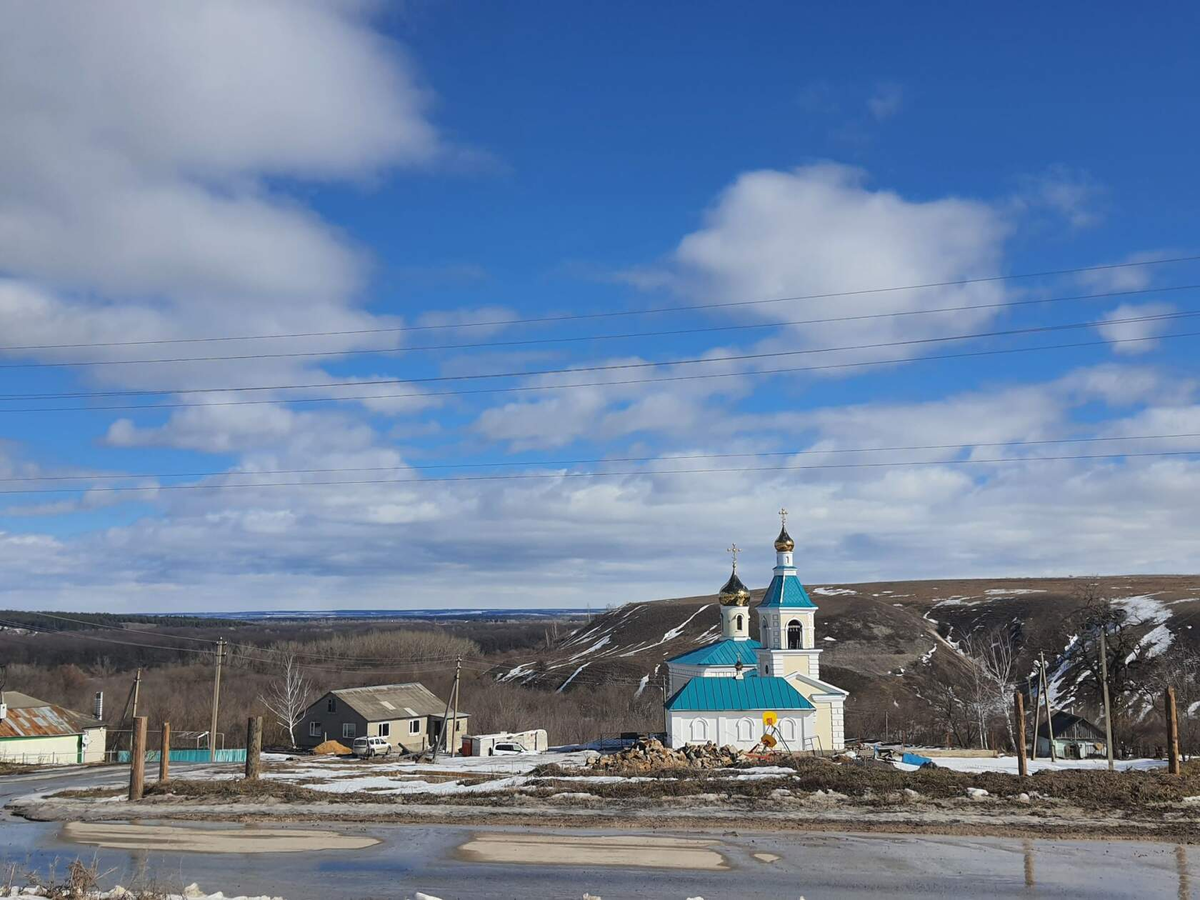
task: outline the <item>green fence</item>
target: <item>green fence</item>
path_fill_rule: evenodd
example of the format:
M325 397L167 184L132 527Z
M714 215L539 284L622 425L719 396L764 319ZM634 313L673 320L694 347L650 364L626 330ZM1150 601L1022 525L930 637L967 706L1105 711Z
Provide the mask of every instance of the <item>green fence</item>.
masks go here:
M206 749L170 749L169 754L169 761L183 763L205 763L210 761L210 751ZM244 763L246 759L246 749L218 749L214 761L220 763ZM132 755L130 751L117 751L117 763L129 763ZM159 762L161 751L153 750L146 752L145 757L146 762Z

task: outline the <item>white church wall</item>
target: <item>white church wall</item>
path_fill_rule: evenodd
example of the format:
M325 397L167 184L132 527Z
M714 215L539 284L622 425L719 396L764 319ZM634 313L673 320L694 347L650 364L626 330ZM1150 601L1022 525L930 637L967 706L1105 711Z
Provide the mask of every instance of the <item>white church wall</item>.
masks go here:
M728 745L743 750L753 749L760 741L765 731L762 721L763 710L751 711L668 711L668 745L674 748L680 748L688 744L700 744L711 742L720 746ZM805 749L813 729L810 713L791 714L781 713L776 727L784 742L794 751Z

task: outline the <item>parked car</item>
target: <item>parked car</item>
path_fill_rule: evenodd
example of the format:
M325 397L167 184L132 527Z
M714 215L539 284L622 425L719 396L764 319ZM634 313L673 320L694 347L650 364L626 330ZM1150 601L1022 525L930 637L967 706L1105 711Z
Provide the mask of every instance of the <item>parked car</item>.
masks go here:
M516 742L499 742L494 745L491 755L518 755L530 753L524 746Z
M365 736L356 738L353 742L352 749L355 756L359 758L388 757L391 753L393 748L386 738L375 736Z

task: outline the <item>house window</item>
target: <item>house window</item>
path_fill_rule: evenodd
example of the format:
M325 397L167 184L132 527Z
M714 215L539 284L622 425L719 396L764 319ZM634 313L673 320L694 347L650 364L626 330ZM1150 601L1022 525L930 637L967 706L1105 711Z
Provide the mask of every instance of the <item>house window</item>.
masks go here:
M797 620L791 620L787 627L787 648L790 650L802 649L802 628L801 623Z
M334 696L330 696L328 700L327 707L327 711L330 713L335 713L337 710L336 699Z
M411 735L416 735L420 733L420 720L415 719L408 722L410 736Z
M311 721L309 724L309 737L321 737L321 723L316 721Z
M342 724L342 738L354 738L356 735L356 723L351 722Z
M380 723L378 726L378 735L382 737L390 737L390 723Z

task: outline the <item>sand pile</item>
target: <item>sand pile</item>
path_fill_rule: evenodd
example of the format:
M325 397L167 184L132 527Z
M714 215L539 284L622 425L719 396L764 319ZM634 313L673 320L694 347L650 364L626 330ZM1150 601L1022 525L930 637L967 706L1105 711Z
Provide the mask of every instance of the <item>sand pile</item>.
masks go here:
M349 748L335 740L327 740L313 748L314 755L331 755L340 756L353 755L353 751Z

